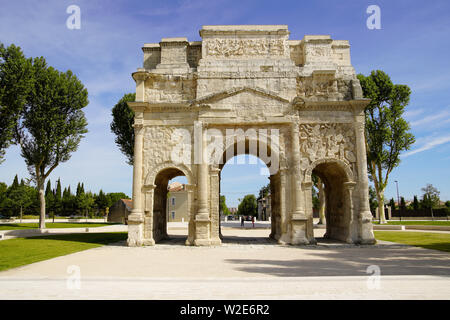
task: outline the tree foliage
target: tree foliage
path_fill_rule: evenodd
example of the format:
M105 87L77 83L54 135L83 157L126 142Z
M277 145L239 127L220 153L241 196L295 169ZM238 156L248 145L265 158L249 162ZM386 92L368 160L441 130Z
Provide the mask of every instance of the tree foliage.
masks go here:
M412 206L414 210L418 210L419 208L419 203L418 199L416 195L414 195Z
M45 228L45 204L44 187L45 181L52 171L61 163L66 162L77 149L81 139L87 131L87 122L83 110L88 104L88 94L83 85L71 71L61 72L48 66L44 58L40 57L33 60L32 68L33 78L32 86L27 98L15 131L15 139L19 143L23 157L31 175L34 179L39 190L41 206L40 223L40 228Z
M409 87L405 85L393 84L389 76L381 70L373 71L367 77L361 74L357 75L363 91L364 97L372 99L365 111L365 124L366 132L365 132L367 155L367 162L370 178L373 180L378 199L378 203L384 203L384 192L388 183L389 176L393 169L399 165L401 152L409 149L415 140L413 135L409 132L410 127L407 121L402 117L405 108L409 103L411 91ZM379 207L382 224L386 221L382 212L382 205Z
M428 184L423 188L421 189L423 193L422 202L422 207L427 209L432 208L438 207L440 203L440 199L439 197L440 193L437 188L435 188L432 184Z
M260 200L265 197L269 194L270 194L270 183L269 183L265 186L264 186L259 190L259 194L257 200Z
M3 162L3 157L6 149L13 141L14 130L22 110L31 87L32 76L31 59L26 59L20 48L12 44L7 48L0 42L0 163Z
M133 164L134 148L134 130L133 126L134 122L134 113L128 105L127 102L131 102L135 101L135 93L129 93L124 95L118 103L113 107L112 111L112 115L113 119L110 127L112 132L116 135L115 142L119 147L121 151L127 158L127 163L131 165Z
M220 212L224 215L229 215L231 214L226 204L226 199L224 195L221 195L220 197L219 208L219 212Z
M250 195L246 195L238 206L238 215L251 216L256 216L257 214L257 203L255 195L251 194Z
M100 202L106 203L109 206L114 203L119 199L130 199L125 193L121 192L105 193L101 190L101 194L97 194L84 190L84 183L78 183L76 195L72 193L70 186L66 187L62 193L61 180L57 179L53 189L51 182L47 182L45 193L47 212L52 216L86 216L93 217L95 213L104 213L107 207L103 207L99 209L95 201L100 197ZM16 176L10 186L0 182L0 215L11 217L9 216L19 217L22 209L24 214L33 215L39 214L40 210L38 191L23 180L19 183L18 177Z
M376 211L374 211L378 208L378 204L377 197L375 189L371 186L369 186L369 206L372 213L373 214L375 214Z

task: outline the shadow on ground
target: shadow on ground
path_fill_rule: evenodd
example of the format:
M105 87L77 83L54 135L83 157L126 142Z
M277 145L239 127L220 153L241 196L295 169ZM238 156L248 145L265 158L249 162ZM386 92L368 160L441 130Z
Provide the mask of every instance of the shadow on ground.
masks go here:
M361 276L368 275L367 269L371 264L380 267L381 275L441 275L450 276L450 256L443 252L412 247L363 247L354 246L350 247L318 248L318 246L310 246L306 247L292 247L292 259L286 260L261 259L225 259L229 263L234 264L237 270L246 272L283 277L328 276ZM295 250L307 250L307 259L296 259Z

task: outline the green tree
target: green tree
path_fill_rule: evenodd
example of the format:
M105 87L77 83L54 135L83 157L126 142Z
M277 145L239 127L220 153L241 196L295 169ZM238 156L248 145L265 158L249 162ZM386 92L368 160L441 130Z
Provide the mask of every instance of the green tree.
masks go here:
M130 199L125 193L121 192L116 192L118 193L108 193L107 196L109 199L108 204L109 202L109 206L113 205L114 204L121 199ZM170 197L168 196L167 196L168 198Z
M58 179L56 189L54 195L54 215L62 215L62 207L63 209L62 202L62 192L60 179Z
M129 93L124 95L118 103L113 107L112 111L112 115L113 119L110 127L112 132L116 135L115 142L119 147L121 151L127 158L127 163L131 165L133 164L134 148L134 130L133 126L134 122L134 113L128 105L127 102L135 102L135 93Z
M220 197L219 208L219 212L220 212L224 215L229 215L231 214L226 204L226 199L224 195L221 195Z
M7 208L8 213L6 214L9 216L18 216L22 217L24 210L28 209L32 205L33 201L33 197L35 196L34 189L26 184L18 184L17 174L12 184L8 189L6 193L6 201L4 202L5 208Z
M389 76L382 71L372 71L370 75L366 77L360 73L358 76L363 92L365 98L372 99L365 111L365 131L368 170L375 187L378 203L384 203L384 193L392 170L399 165L401 152L409 149L415 140L413 135L409 132L410 128L409 123L402 117L405 108L409 103L411 91L409 87L405 85L393 84ZM382 206L378 206L382 224L386 222Z
M400 198L400 202L399 209L401 210L405 210L406 208L406 203L404 197L402 197Z
M413 203L412 205L414 210L418 210L419 208L419 203L418 199L416 195L414 195Z
M238 215L242 215L246 216L250 215L251 216L256 216L257 214L257 203L255 195L251 194L250 195L246 195L238 206Z
M45 228L45 198L44 189L45 181L52 171L60 164L69 160L72 153L76 151L81 139L87 131L87 122L83 110L88 104L87 91L82 84L70 70L64 73L48 66L43 57L34 59L33 64L33 71L34 77L33 86L24 106L15 137L21 148L21 153L25 160L29 171L36 183L40 199L40 211L39 228Z
M2 182L0 182L0 215L6 215L5 208L5 202L7 198L7 191L8 187L6 183Z
M105 214L107 208L110 206L109 201L110 201L106 195L101 189L99 192L99 193L95 199L95 204L98 210L101 212L103 211Z
M420 189L423 191L423 197L422 204L424 208L428 208L429 209L439 206L440 202L440 201L439 197L440 193L437 188L436 188L431 184L427 184L424 188Z
M67 187L69 188L65 188L63 192L62 201L62 211L63 215L70 216L74 214L75 204L75 195L72 194L70 186Z
M371 186L369 186L369 203L370 209L373 215L376 211L378 207L378 204L377 197L375 189Z
M31 59L26 59L20 48L12 44L6 48L0 42L0 164L4 159L5 150L13 141L14 129L18 121L19 117L24 105L31 86L32 76Z
M393 198L391 198L391 200L389 202L389 206L390 206L392 210L396 210L396 206L395 202Z
M81 214L85 213L85 197L84 188L83 188L81 183L78 183L77 186L76 194L74 200L74 208L77 212Z
M446 207L449 208L450 208L450 201L446 201L445 204Z
M89 192L85 193L83 189L82 191L84 192L80 192L80 194L76 196L77 206L82 214L84 214L87 218L92 207L94 203L94 199L93 194Z
M52 181L48 180L47 185L45 191L45 198L46 204L49 214L49 216L53 218L53 222L54 220L54 214L55 216L54 207L54 196L53 191L51 187L51 182Z
M259 191L259 195L257 199L258 200L260 200L265 197L270 193L270 183L266 184L268 185L262 187Z
M18 177L16 173L14 180L13 178L13 184L12 182L11 188L13 188L13 189L18 187L19 185Z

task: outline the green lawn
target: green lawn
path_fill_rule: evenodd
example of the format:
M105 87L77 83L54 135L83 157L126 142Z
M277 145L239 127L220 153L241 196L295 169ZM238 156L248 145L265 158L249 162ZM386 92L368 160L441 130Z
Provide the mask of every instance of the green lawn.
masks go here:
M443 251L450 252L450 233L433 233L427 232L389 231L374 231L375 239L410 245L431 249L439 250Z
M68 222L66 223L62 222L60 223L46 223L46 228L77 228L94 227L98 227L112 225L111 223L72 223ZM5 224L0 224L0 230L9 230L30 229L37 229L38 227L38 223L9 223Z
M386 224L391 225L426 225L445 226L450 226L450 221L390 221ZM374 224L379 224L379 221L373 221Z
M127 239L127 232L118 232L116 233L97 233L75 234L69 234L12 239L0 241L0 271L25 265L32 263L49 259L97 247Z

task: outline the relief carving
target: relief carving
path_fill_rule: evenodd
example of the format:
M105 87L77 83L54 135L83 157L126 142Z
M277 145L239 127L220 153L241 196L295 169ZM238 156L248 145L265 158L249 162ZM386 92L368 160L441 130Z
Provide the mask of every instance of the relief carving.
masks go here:
M325 158L335 158L351 164L356 162L354 134L353 127L351 124L300 124L300 149L302 156L300 165L302 170L308 168L311 163L317 160Z
M314 77L301 77L297 79L297 90L298 96L307 98L311 100L347 100L351 99L351 80L336 79L336 78L328 76L316 76Z
M283 40L279 39L215 39L206 41L207 55L219 57L251 56L259 56L263 55L280 56L284 55L285 51L285 45Z

